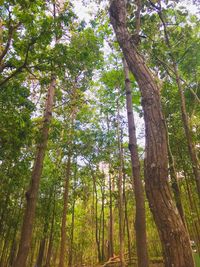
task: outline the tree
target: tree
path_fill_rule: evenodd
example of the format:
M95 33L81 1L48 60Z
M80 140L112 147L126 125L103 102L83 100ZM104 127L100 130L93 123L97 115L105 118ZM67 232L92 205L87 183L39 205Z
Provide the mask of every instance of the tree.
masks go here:
M160 90L147 66L135 46L134 42L131 38L130 34L127 29L126 22L126 6L125 1L122 0L112 1L109 9L111 22L113 26L118 41L128 65L138 83L142 97L142 103L144 114L146 137L145 179L146 192L149 202L150 208L153 214L159 233L163 248L164 258L166 266L194 266L191 248L190 247L189 237L179 214L178 214L173 202L168 182L168 169L167 148L166 129L161 107L159 91Z
M148 259L147 240L146 233L145 204L144 191L141 178L140 164L137 145L136 132L134 117L133 113L132 100L131 87L131 83L129 75L129 69L125 60L125 58L123 61L125 77L126 100L127 112L128 121L129 137L129 149L131 154L131 158L133 178L135 196L136 206L136 217L135 221L136 235L137 253L138 259L138 266L148 266ZM141 251L141 247L143 248Z

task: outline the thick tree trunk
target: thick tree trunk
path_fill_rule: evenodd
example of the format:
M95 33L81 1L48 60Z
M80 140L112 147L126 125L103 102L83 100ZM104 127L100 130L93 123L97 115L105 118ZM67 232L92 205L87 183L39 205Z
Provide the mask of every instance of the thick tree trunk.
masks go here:
M14 267L25 267L31 243L33 226L35 215L36 204L39 187L40 179L42 173L43 165L47 144L49 131L49 127L51 120L52 116L52 112L56 80L54 75L52 75L51 82L49 87L46 101L46 105L43 122L43 126L41 130L41 134L40 141L37 147L36 155L33 168L30 186L28 191L26 193L26 200L27 202L23 220L23 223L21 233L21 238L18 252L16 260Z
M129 76L129 69L124 58L124 61L125 84L126 92L126 101L128 121L129 141L129 148L131 155L132 171L135 197L136 207L135 227L136 231L136 242L138 262L138 267L145 267L149 266L148 258L147 243L146 231L145 208L145 202L144 191L140 174L140 164L139 157L137 149L137 144L135 124L134 120L132 99L131 88L131 84Z
M174 159L172 154L169 142L169 136L168 138L168 151L169 167L169 171L171 180L172 188L173 191L176 204L178 210L183 222L185 226L186 227L187 227L186 225L184 212L181 198L181 194L179 186L176 172L175 167Z
M67 164L66 174L64 190L64 194L63 201L64 201L63 206L62 223L61 228L61 237L60 250L59 267L63 267L65 266L66 254L67 250L66 245L67 241L66 228L66 220L68 204L69 185L69 182L71 170L71 152L69 152Z
M145 178L146 187L146 191L152 213L157 226L163 249L164 259L166 267L183 267L194 266L189 237L176 207L173 202L168 180L168 166L167 143L167 137L164 119L162 113L159 88L145 62L132 41L126 26L126 5L124 0L112 0L110 7L110 18L117 37L118 42L121 47L129 67L138 83L142 97L142 104L144 113L146 140Z

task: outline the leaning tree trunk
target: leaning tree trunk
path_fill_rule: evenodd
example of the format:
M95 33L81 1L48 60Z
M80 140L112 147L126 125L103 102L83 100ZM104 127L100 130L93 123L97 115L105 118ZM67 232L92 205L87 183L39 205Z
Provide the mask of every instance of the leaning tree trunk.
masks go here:
M137 149L137 144L135 124L134 118L133 111L131 88L131 84L129 76L129 69L127 65L126 60L123 60L124 66L125 79L126 97L126 101L128 121L129 141L129 148L131 155L132 170L134 187L136 207L135 227L136 233L136 242L138 262L138 267L148 267L149 265L148 259L147 242L146 231L145 208L145 204L144 191L140 174L140 164L139 157Z
M183 267L194 266L189 237L176 207L173 202L168 180L168 167L167 144L167 138L166 129L161 107L160 94L158 85L149 69L146 65L143 58L138 51L127 29L126 22L126 5L124 0L112 0L110 7L110 18L120 46L130 69L135 77L140 89L142 97L142 104L144 113L146 140L145 178L146 191L152 213L157 226L162 245L165 265L167 267Z
M39 187L40 179L42 172L44 159L48 140L49 128L52 116L52 112L56 79L54 75L52 75L51 81L50 85L48 89L48 93L46 101L46 106L44 114L43 122L43 126L41 130L41 134L40 141L37 147L36 155L34 164L32 174L29 190L26 193L26 200L27 202L23 220L23 223L21 233L21 238L18 252L16 260L14 267L25 267L31 243L33 226L35 215L36 204Z

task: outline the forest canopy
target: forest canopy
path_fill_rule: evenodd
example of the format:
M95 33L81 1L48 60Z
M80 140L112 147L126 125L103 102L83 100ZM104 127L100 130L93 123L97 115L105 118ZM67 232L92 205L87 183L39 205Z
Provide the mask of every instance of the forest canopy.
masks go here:
M89 266L188 267L200 267L200 101L200 38L199 1L167 0L41 0L0 0L0 267L73 267Z

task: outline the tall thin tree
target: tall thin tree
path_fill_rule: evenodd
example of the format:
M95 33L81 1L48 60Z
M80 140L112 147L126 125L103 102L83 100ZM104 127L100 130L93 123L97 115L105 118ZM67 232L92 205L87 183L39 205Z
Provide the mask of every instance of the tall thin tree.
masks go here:
M148 267L149 264L148 259L147 242L146 231L145 208L145 202L144 191L141 178L140 171L140 162L137 147L136 131L134 118L133 111L132 97L131 90L131 84L129 74L129 69L125 59L123 59L124 70L125 76L126 101L127 111L128 122L129 140L129 148L131 155L132 171L134 187L136 207L135 227L136 231L136 242L138 262L138 267Z

